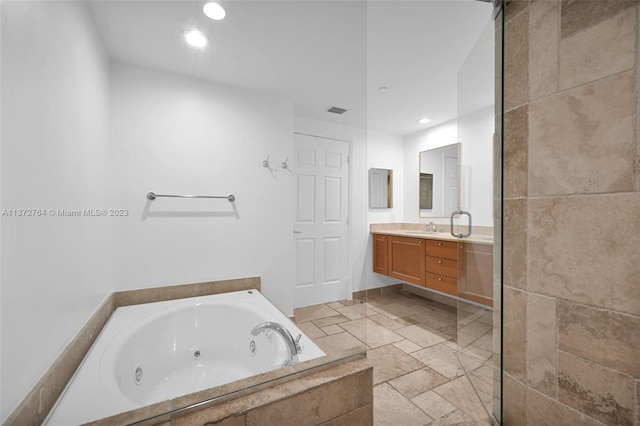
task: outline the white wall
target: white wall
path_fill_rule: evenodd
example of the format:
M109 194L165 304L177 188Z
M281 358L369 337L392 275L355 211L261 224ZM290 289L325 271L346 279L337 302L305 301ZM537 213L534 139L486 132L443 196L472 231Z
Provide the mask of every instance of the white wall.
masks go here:
M1 209L64 209L107 208L106 192L107 176L106 172L108 116L108 82L106 61L83 6L73 2L2 2L1 25L2 36L1 129ZM111 220L106 218L78 217L48 217L2 217L1 254L2 259L1 288L2 348L1 419L7 416L111 291L111 262L108 238Z
M465 187L466 203L462 208L472 213L473 226L493 226L493 137L495 125L494 107L491 106L459 118L459 140L462 144L462 151L460 163L463 167L463 174L467 174L467 179L460 184ZM465 224L466 219L462 219Z
M494 126L493 107L488 107L438 126L405 137L404 154L404 163L405 171L404 190L405 194L404 221L426 223L430 221L440 224L447 224L451 221L447 218L418 218L419 196L419 153L424 150L436 148L461 141L461 150L460 163L469 177L468 181L461 179L461 198L465 198L465 193L469 202L464 208L471 212L473 217L473 225L493 226L492 206L493 194L493 169L492 165L493 157L493 138ZM467 219L462 219L465 224Z
M293 314L293 289L295 265L293 230L293 178L288 170L268 170L261 165L269 154L273 168L287 157L293 158L293 104L289 100L257 92L115 63L111 69L111 133L112 201L115 206L130 209L131 216L119 219L113 233L115 290L142 288L258 275L262 277L262 292L287 315ZM170 199L145 200L149 191L172 194L236 195L235 204L224 200Z
M396 135L369 130L367 134L367 168L381 168L393 170L393 209L368 209L368 228L370 224L375 223L403 222L403 216L405 191L404 190L404 154L403 137ZM373 239L369 233L367 243L364 273L364 279L366 283L366 290L390 285L399 282L398 280L373 272ZM364 286L356 290L365 290Z
M389 169L393 170L393 207L389 209L368 209L368 223L379 223L398 222L402 221L403 216L404 196L403 183L404 179L403 166L403 140L401 136L369 130L367 133L367 163L368 169L375 168Z

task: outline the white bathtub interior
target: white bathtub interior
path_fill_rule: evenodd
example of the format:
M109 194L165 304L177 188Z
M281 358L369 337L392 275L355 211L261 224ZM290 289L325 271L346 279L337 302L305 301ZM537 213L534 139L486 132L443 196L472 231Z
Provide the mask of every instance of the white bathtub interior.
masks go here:
M250 290L200 297L117 308L44 423L48 425L67 425L88 422L227 383L279 368L288 357L287 346L277 333L263 333L253 336L250 332L256 325L268 321L282 323L294 337L301 333L299 362L325 356L323 352L257 290Z

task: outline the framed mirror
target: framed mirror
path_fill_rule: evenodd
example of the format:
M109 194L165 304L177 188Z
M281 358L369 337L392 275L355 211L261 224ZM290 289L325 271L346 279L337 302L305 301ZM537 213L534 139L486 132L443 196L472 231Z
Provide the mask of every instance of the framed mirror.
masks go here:
M387 169L371 168L369 171L369 207L372 209L384 209L393 207L393 170Z
M460 209L460 157L461 143L457 143L419 152L419 217L449 217L452 212Z

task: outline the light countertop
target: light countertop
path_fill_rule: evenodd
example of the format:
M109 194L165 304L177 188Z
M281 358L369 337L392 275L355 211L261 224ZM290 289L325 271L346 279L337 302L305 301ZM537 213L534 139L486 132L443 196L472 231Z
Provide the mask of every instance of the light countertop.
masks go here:
M477 232L472 232L471 236L464 238L459 238L452 236L450 232L426 232L426 226L423 224L388 224L392 226L385 226L386 224L371 224L371 233L406 237L428 239L435 239L448 241L465 242L489 245L493 245L493 233L487 233L487 229L482 229Z

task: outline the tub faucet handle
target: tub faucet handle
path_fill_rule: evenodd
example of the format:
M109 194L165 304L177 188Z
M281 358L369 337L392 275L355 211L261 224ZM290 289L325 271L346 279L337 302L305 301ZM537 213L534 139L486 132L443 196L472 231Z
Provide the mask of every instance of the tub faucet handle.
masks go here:
M295 344L298 351L299 354L301 350L301 348L299 342L300 342L302 335L303 334L298 334L298 335L295 340Z

